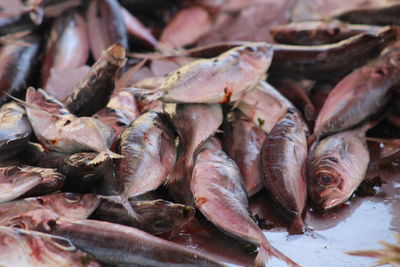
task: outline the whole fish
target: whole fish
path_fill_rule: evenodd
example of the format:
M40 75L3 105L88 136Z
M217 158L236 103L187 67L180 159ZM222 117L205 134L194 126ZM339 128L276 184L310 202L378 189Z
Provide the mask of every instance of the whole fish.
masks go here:
M243 178L244 186L249 197L257 193L263 187L261 180L262 175L260 171L260 154L262 145L266 137L265 133L251 121L237 112L233 115L233 119L226 124L224 128L223 145L224 150L230 158L234 160L240 170L241 175Z
M75 11L70 11L65 14L57 18L54 22L48 38L45 52L41 70L42 84L45 88L50 74L51 68L67 69L81 66L85 64L89 55L89 42L86 30L86 26L82 17Z
M78 248L92 255L98 260L106 265L119 266L162 266L222 266L224 265L195 251L154 236L135 228L111 223L92 220L80 220L64 219L55 222L50 233L67 238Z
M265 132L268 133L273 127L276 123L286 112L288 108L292 108L294 107L290 101L280 94L277 90L267 83L263 81L260 81L253 90L245 94L243 98L238 101L237 108L250 119Z
M6 93L19 97L23 95L27 86L28 79L32 72L33 72L40 46L40 38L35 35L29 35L18 40L28 43L28 46L23 46L19 44L9 44L5 45L0 48L0 104L5 102L7 99Z
M180 228L194 217L195 211L191 206L177 204L160 199L147 201L130 200L128 201L137 215L135 219L130 216L124 208L117 204L109 201L103 201L94 214L94 217L102 220L134 227L154 235L158 235L170 232Z
M59 190L63 185L65 178L62 174L58 173L53 169L42 168L27 166L7 166L3 167L0 167L0 202L3 202L15 199L23 195L38 195L53 192Z
M170 184L185 177L185 176L191 169L193 165L193 155L198 146L204 142L217 131L223 120L223 115L221 105L217 104L180 104L176 106L175 114L173 116L173 123L180 137L181 142L179 147L182 152L168 178Z
M111 158L121 158L121 156L113 152L109 149L114 139L114 134L113 130L99 120L88 117L76 117L67 110L62 103L50 96L44 91L40 89L36 91L31 87L27 89L26 102L26 110L36 136L44 148L48 150L64 153L74 153L84 151L95 151L100 153L89 163L97 164Z
M164 102L181 103L225 103L238 100L245 92L251 90L257 82L265 78L268 69L272 59L273 51L271 45L264 43L249 43L246 45L237 47L227 51L214 58L208 59L199 59L178 69L170 73L157 91L146 92L146 90L134 89L138 94L151 100L160 99Z
M174 166L176 158L175 135L171 126L169 116L162 113L152 112L148 112L143 114L128 126L121 134L119 145L119 152L125 157L120 160L117 165L117 180L118 194L122 201L122 204L130 210L129 206L128 198L141 195L148 192L156 189L166 180L167 176Z
M368 128L364 126L354 130L346 131L331 135L316 143L312 148L309 154L308 161L308 191L313 201L320 209L325 210L333 208L347 201L363 180L370 160L369 153L365 139L365 133Z
M120 69L127 62L125 57L126 53L124 48L118 44L114 44L107 48L107 50L102 53L100 58L96 62L89 71L74 89L71 95L64 99L63 102L70 112L78 116L90 116L105 106L106 106L114 89L115 79Z
M66 267L71 266L94 267L100 266L91 256L79 250L67 239L52 235L31 231L6 227L0 227L0 249L3 256L0 259L0 265L5 267L22 266L61 266Z
M306 179L305 175L307 156L307 142L306 137L307 127L296 110L288 109L287 114L281 118L279 122L272 129L263 145L261 160L264 177L265 188L270 192L274 200L284 209L284 213L291 219L291 225L289 229L289 234L300 234L304 232L305 226L302 218L302 214L306 205L307 193Z
M382 51L381 55L376 59L364 66L354 70L340 81L330 93L324 104L317 118L313 134L316 138L332 134L352 127L358 124L370 116L378 112L388 100L390 89L400 81L400 41Z
M196 156L192 174L191 187L196 206L206 218L225 233L233 237L253 244L260 248L255 261L254 266L265 266L272 255L292 266L299 266L280 252L271 246L261 230L249 215L248 208L247 194L238 168L234 161L229 158L222 150L218 140L211 138L198 151Z
M114 93L111 98L106 107L105 107L92 116L97 119L98 119L107 125L113 128L115 133L115 138L118 139L123 130L133 121L140 116L137 103L135 98L131 92L126 90L120 90Z
M32 128L26 116L25 110L20 106L14 102L9 103L5 104L0 107L0 162L13 156L22 150L27 144L30 138L32 132Z
M128 48L127 32L119 4L117 0L91 0L87 12L86 17L88 29L90 45L92 54L96 61L102 57L102 51L114 44L119 44L124 49Z

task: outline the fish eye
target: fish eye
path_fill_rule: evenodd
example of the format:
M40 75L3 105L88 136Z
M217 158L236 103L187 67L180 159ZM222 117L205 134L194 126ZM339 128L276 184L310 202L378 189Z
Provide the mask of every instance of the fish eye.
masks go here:
M29 228L26 223L22 222L17 222L19 223L14 223L10 225L9 226L9 227L14 228L23 229L27 229Z
M80 200L80 196L78 194L66 192L67 193L63 193L63 196L66 201L70 203L75 203L79 201Z
M328 186L332 185L334 182L334 180L331 175L325 173L318 175L318 183L323 186L325 187Z
M257 48L251 46L247 46L246 45L245 50L251 52L256 52L257 50Z
M17 166L16 166L6 169L4 174L7 176L12 176L18 173L19 169Z

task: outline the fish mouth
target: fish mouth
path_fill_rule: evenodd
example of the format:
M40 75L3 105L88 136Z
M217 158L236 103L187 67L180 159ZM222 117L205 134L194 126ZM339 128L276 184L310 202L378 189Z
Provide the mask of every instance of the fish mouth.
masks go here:
M325 211L328 210L332 209L336 207L345 202L347 198L343 194L343 193L336 189L333 189L329 191L331 192L322 192L320 195L320 200L318 204L321 209Z

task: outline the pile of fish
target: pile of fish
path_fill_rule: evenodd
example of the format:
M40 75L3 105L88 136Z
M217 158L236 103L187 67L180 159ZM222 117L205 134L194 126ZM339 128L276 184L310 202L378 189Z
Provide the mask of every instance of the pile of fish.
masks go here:
M330 11L323 9L319 13L312 9L321 4L317 1L269 1L265 0L127 1L105 0L7 1L0 10L0 266L225 266L224 262L201 251L173 243L167 239L178 234L195 219L212 225L237 243L250 244L258 249L253 266L265 266L273 257L290 266L300 266L271 245L249 210L248 198L257 194L267 194L275 208L289 223L288 234L312 232L303 219L307 201L319 212L337 208L350 199L363 180L371 160L367 142L386 144L378 159L389 162L400 157L400 92L400 40L399 1L381 4L352 1L332 1ZM389 125L393 131L380 136L367 135L367 131ZM268 22L258 12L276 8ZM337 2L343 3L341 9L331 7Z

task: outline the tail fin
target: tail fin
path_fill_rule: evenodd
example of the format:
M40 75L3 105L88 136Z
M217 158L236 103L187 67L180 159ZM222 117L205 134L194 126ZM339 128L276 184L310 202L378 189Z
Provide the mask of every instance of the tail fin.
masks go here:
M288 230L289 234L291 235L295 235L302 234L305 232L306 228L303 219L302 220L301 216L296 216L293 220Z
M382 147L380 153L380 158L386 158L391 156L398 152L400 149L400 139L387 139L375 138L367 137L366 140L378 143L382 143L386 146Z
M154 90L137 88L131 87L127 87L120 90L129 90L135 97L139 101L145 101L150 103L150 102L161 99L164 95L164 92L161 90Z
M262 245L259 249L259 251L255 260L254 266L257 267L265 267L267 263L270 259L273 254L272 250L272 247Z
M119 196L106 196L98 195L99 198L103 199L119 204L123 206L128 213L133 219L137 221L138 219L138 214L135 212L128 199L124 199L123 197Z
M124 158L124 156L111 151L112 150L107 149L107 150L101 152L92 160L87 163L89 165L96 165L104 162L110 159L113 159Z
M185 176L187 168L187 158L186 153L185 153L181 155L181 156L176 162L172 170L168 176L167 178L167 182L165 183L169 184L179 181Z

